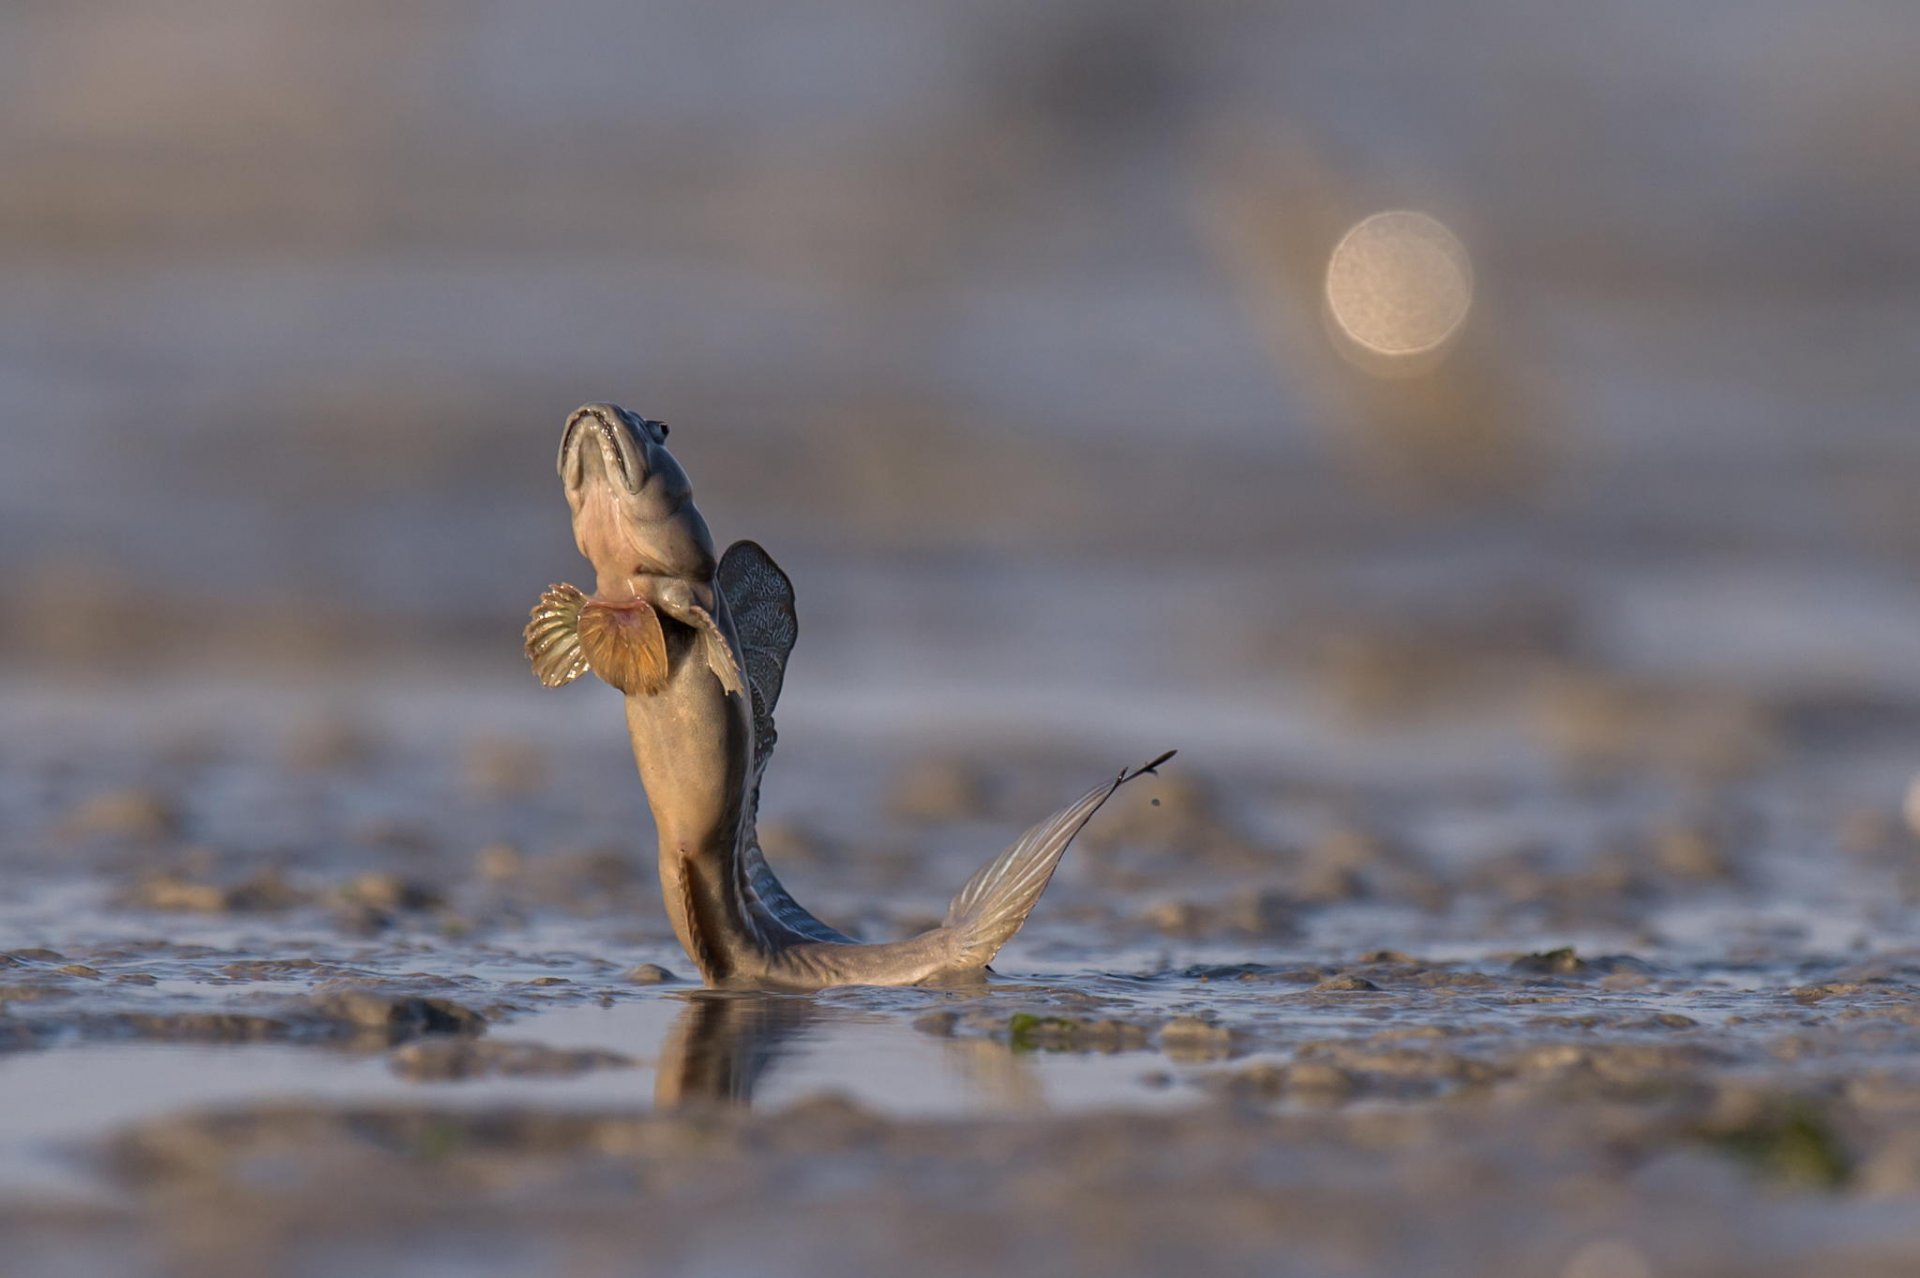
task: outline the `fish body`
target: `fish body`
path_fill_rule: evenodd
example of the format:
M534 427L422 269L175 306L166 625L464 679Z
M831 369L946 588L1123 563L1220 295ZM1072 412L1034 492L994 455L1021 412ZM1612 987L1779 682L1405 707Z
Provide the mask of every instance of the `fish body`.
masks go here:
M666 447L667 428L612 404L588 404L568 417L557 461L579 549L595 570L595 592L558 584L542 596L525 631L525 649L541 682L559 687L590 672L624 693L629 740L657 827L661 886L676 936L708 984L804 990L851 984L903 985L979 972L1025 920L1070 841L1115 790L1169 758L1117 774L1035 828L967 883L938 927L903 941L862 945L815 918L785 890L760 851L755 825L759 788L775 739L773 712L797 629L791 583L762 547L738 542L719 557L686 475Z

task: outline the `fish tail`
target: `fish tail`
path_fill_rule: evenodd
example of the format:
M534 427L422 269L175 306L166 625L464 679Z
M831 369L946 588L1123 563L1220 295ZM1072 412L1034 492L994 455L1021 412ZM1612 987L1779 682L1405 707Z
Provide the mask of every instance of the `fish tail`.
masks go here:
M1065 850L1102 805L1126 782L1153 772L1176 753L1170 750L1139 768L1125 770L1033 827L1000 856L976 873L952 900L942 926L953 938L960 967L984 967L1019 929L1046 888Z

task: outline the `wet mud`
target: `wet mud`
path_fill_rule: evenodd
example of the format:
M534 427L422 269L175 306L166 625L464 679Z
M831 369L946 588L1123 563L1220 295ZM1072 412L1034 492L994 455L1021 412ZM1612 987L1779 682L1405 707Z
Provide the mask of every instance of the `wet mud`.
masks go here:
M1598 772L1571 754L1552 778L1510 778L1497 751L1440 779L1379 767L1287 782L1204 745L1101 815L1024 932L983 981L938 988L771 995L698 989L661 913L643 802L619 749L564 713L519 732L516 704L395 691L344 726L315 700L258 692L242 719L111 701L36 721L35 698L16 696L17 721L44 725L7 744L0 972L0 1268L13 1273L499 1272L811 1273L1032 1271L1602 1275L1911 1273L1920 1256L1920 942L1911 920L1917 846L1891 784L1911 743L1897 730L1841 746L1820 728L1782 733L1766 764L1700 774L1668 763ZM851 737L798 753L769 793L770 855L827 917L874 938L922 927L969 867L1102 760L1070 745L1012 755L951 744L875 749Z

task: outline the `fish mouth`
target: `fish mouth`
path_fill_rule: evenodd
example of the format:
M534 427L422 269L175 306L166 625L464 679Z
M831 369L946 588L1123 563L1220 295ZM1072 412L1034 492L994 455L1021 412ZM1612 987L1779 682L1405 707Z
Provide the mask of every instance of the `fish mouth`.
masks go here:
M611 481L616 475L628 493L637 495L646 477L644 445L631 414L615 404L599 403L585 405L574 411L565 422L557 459L557 470L564 484L576 490L586 483L592 471L598 471Z

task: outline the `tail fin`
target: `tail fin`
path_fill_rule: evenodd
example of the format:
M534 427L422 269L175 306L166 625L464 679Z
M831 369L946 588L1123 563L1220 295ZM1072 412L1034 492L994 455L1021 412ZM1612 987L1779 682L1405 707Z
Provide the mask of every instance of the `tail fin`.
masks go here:
M1000 856L976 873L951 902L942 926L957 934L961 963L966 966L984 966L1019 929L1049 882L1067 847L1100 807L1126 782L1153 772L1176 753L1170 750L1137 769L1126 770L1036 826Z

